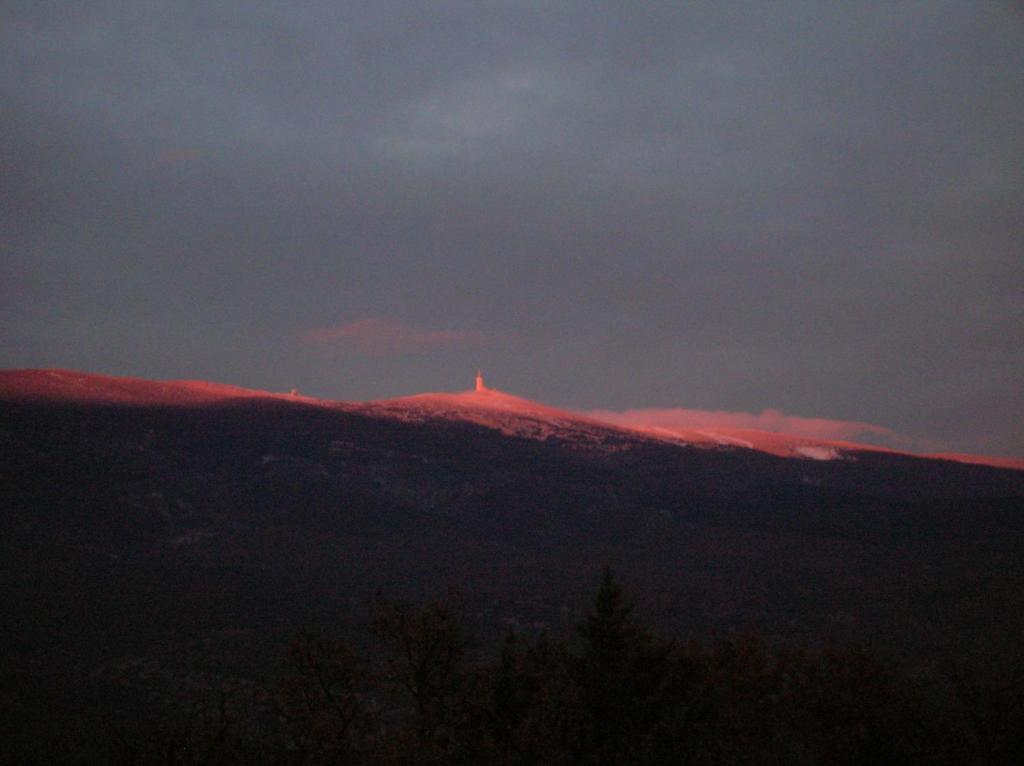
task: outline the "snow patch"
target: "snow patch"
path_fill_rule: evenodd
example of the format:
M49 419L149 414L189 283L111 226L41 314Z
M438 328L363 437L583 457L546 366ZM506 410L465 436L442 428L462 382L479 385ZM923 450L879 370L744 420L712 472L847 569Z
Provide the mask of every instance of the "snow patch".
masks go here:
M834 447L807 445L794 447L794 452L797 456L814 460L819 460L823 461L840 459L841 455L840 451Z

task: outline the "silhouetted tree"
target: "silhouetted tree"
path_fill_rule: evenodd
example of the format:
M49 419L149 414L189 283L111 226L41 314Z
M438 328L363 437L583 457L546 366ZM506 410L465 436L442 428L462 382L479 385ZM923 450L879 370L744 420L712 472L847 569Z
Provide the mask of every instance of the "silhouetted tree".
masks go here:
M583 763L605 764L678 762L682 751L700 747L695 740L699 724L707 714L698 696L698 675L695 663L673 644L657 639L632 619L633 606L626 601L610 570L605 568L591 614L577 627L583 646L575 665L575 678L578 685L584 723L579 739L576 760Z
M583 722L579 688L574 677L574 659L564 643L551 641L544 635L532 644L511 633L507 638L494 676L491 723L496 750L502 754L501 764L552 764L569 763L573 753L578 751Z
M409 737L412 743L402 744L397 750L404 752L412 749L415 763L442 762L458 749L464 714L461 695L465 690L467 676L464 664L467 645L458 616L446 602L436 602L422 609L416 609L406 604L393 604L381 599L376 610L375 627L388 643L390 654L385 664L384 675L390 689L411 705L413 720L412 732L393 726L394 742Z
M910 683L898 684L894 674L859 650L831 650L820 653L766 646L751 638L723 642L707 655L708 691L717 712L714 728L715 756L719 761L755 764L784 763L830 763L838 766L860 764L959 763L944 744L944 733L934 725L938 711L929 708Z
M346 644L336 641L317 641L305 636L293 644L290 651L294 672L280 679L272 701L275 712L282 723L288 740L287 750L297 755L300 762L313 763L359 763L363 761L372 732L371 721L363 698L369 679L364 665Z
M351 764L369 766L408 764L525 766L531 764L595 766L829 764L840 766L1017 764L1024 726L1024 682L1012 672L999 683L982 683L951 672L946 685L926 688L858 650L814 651L774 647L755 639L724 641L709 650L667 642L645 629L607 568L589 614L578 624L576 642L507 636L498 662L470 661L459 614L449 603L436 602L422 608L379 600L374 623L384 643L372 662L361 659L344 642L301 639L291 647L292 671L278 681L269 697L259 694L249 714L226 687L213 699L171 710L142 731L125 729L104 749L101 741L38 742L27 735L0 748L0 762L118 762L140 764ZM275 716L268 722L266 702Z

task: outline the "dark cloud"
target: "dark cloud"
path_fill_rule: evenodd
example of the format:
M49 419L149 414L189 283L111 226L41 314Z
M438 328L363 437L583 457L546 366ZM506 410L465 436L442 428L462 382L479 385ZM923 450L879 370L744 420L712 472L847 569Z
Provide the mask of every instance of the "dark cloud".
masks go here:
M482 363L497 386L564 405L594 408L780 409L808 417L876 423L957 449L1024 454L1024 258L1024 142L1024 18L1012 3L649 3L640 8L608 3L7 3L0 32L0 248L0 365L77 367L102 372L217 379L260 388L298 388L327 396L363 398L466 385L465 376ZM330 327L341 317L374 317L507 339L499 346L385 359L309 355L293 339L308 327Z

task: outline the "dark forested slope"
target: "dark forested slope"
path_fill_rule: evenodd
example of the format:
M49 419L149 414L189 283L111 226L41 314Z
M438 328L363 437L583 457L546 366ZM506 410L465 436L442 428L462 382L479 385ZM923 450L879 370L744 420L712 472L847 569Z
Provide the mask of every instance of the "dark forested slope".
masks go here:
M688 638L756 632L772 642L863 644L915 668L953 660L993 674L1014 661L1024 621L1024 472L876 452L827 461L782 458L750 450L687 446L559 422L555 428L515 427L515 413L506 413L503 430L451 416L400 418L371 407L344 407L285 397L235 396L220 392L212 399L179 402L10 396L0 404L0 649L4 704L24 716L96 695L100 706L172 705L229 682L244 685L276 672L287 642L306 628L367 643L363 629L374 594L423 599L458 591L468 623L487 641L516 626L528 633L563 635L580 615L600 567L611 562L657 628Z

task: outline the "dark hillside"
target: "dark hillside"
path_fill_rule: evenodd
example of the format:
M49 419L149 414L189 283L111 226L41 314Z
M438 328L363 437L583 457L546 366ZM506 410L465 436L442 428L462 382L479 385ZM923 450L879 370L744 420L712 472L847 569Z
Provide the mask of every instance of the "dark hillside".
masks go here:
M245 687L278 672L288 642L308 628L372 646L364 631L371 603L378 592L422 601L450 591L461 593L467 621L488 647L511 626L561 636L579 616L598 570L610 561L659 629L697 638L755 631L767 639L813 645L861 643L910 667L927 668L950 659L988 674L1013 662L1024 623L1024 473L979 466L877 454L836 461L788 460L748 450L710 450L639 441L606 452L557 438L527 439L460 421L408 422L287 400L243 398L205 406L146 406L10 402L0 405L0 649L3 704L17 721L48 708L57 721L69 718L57 700L91 699L95 710L179 706L226 684Z

